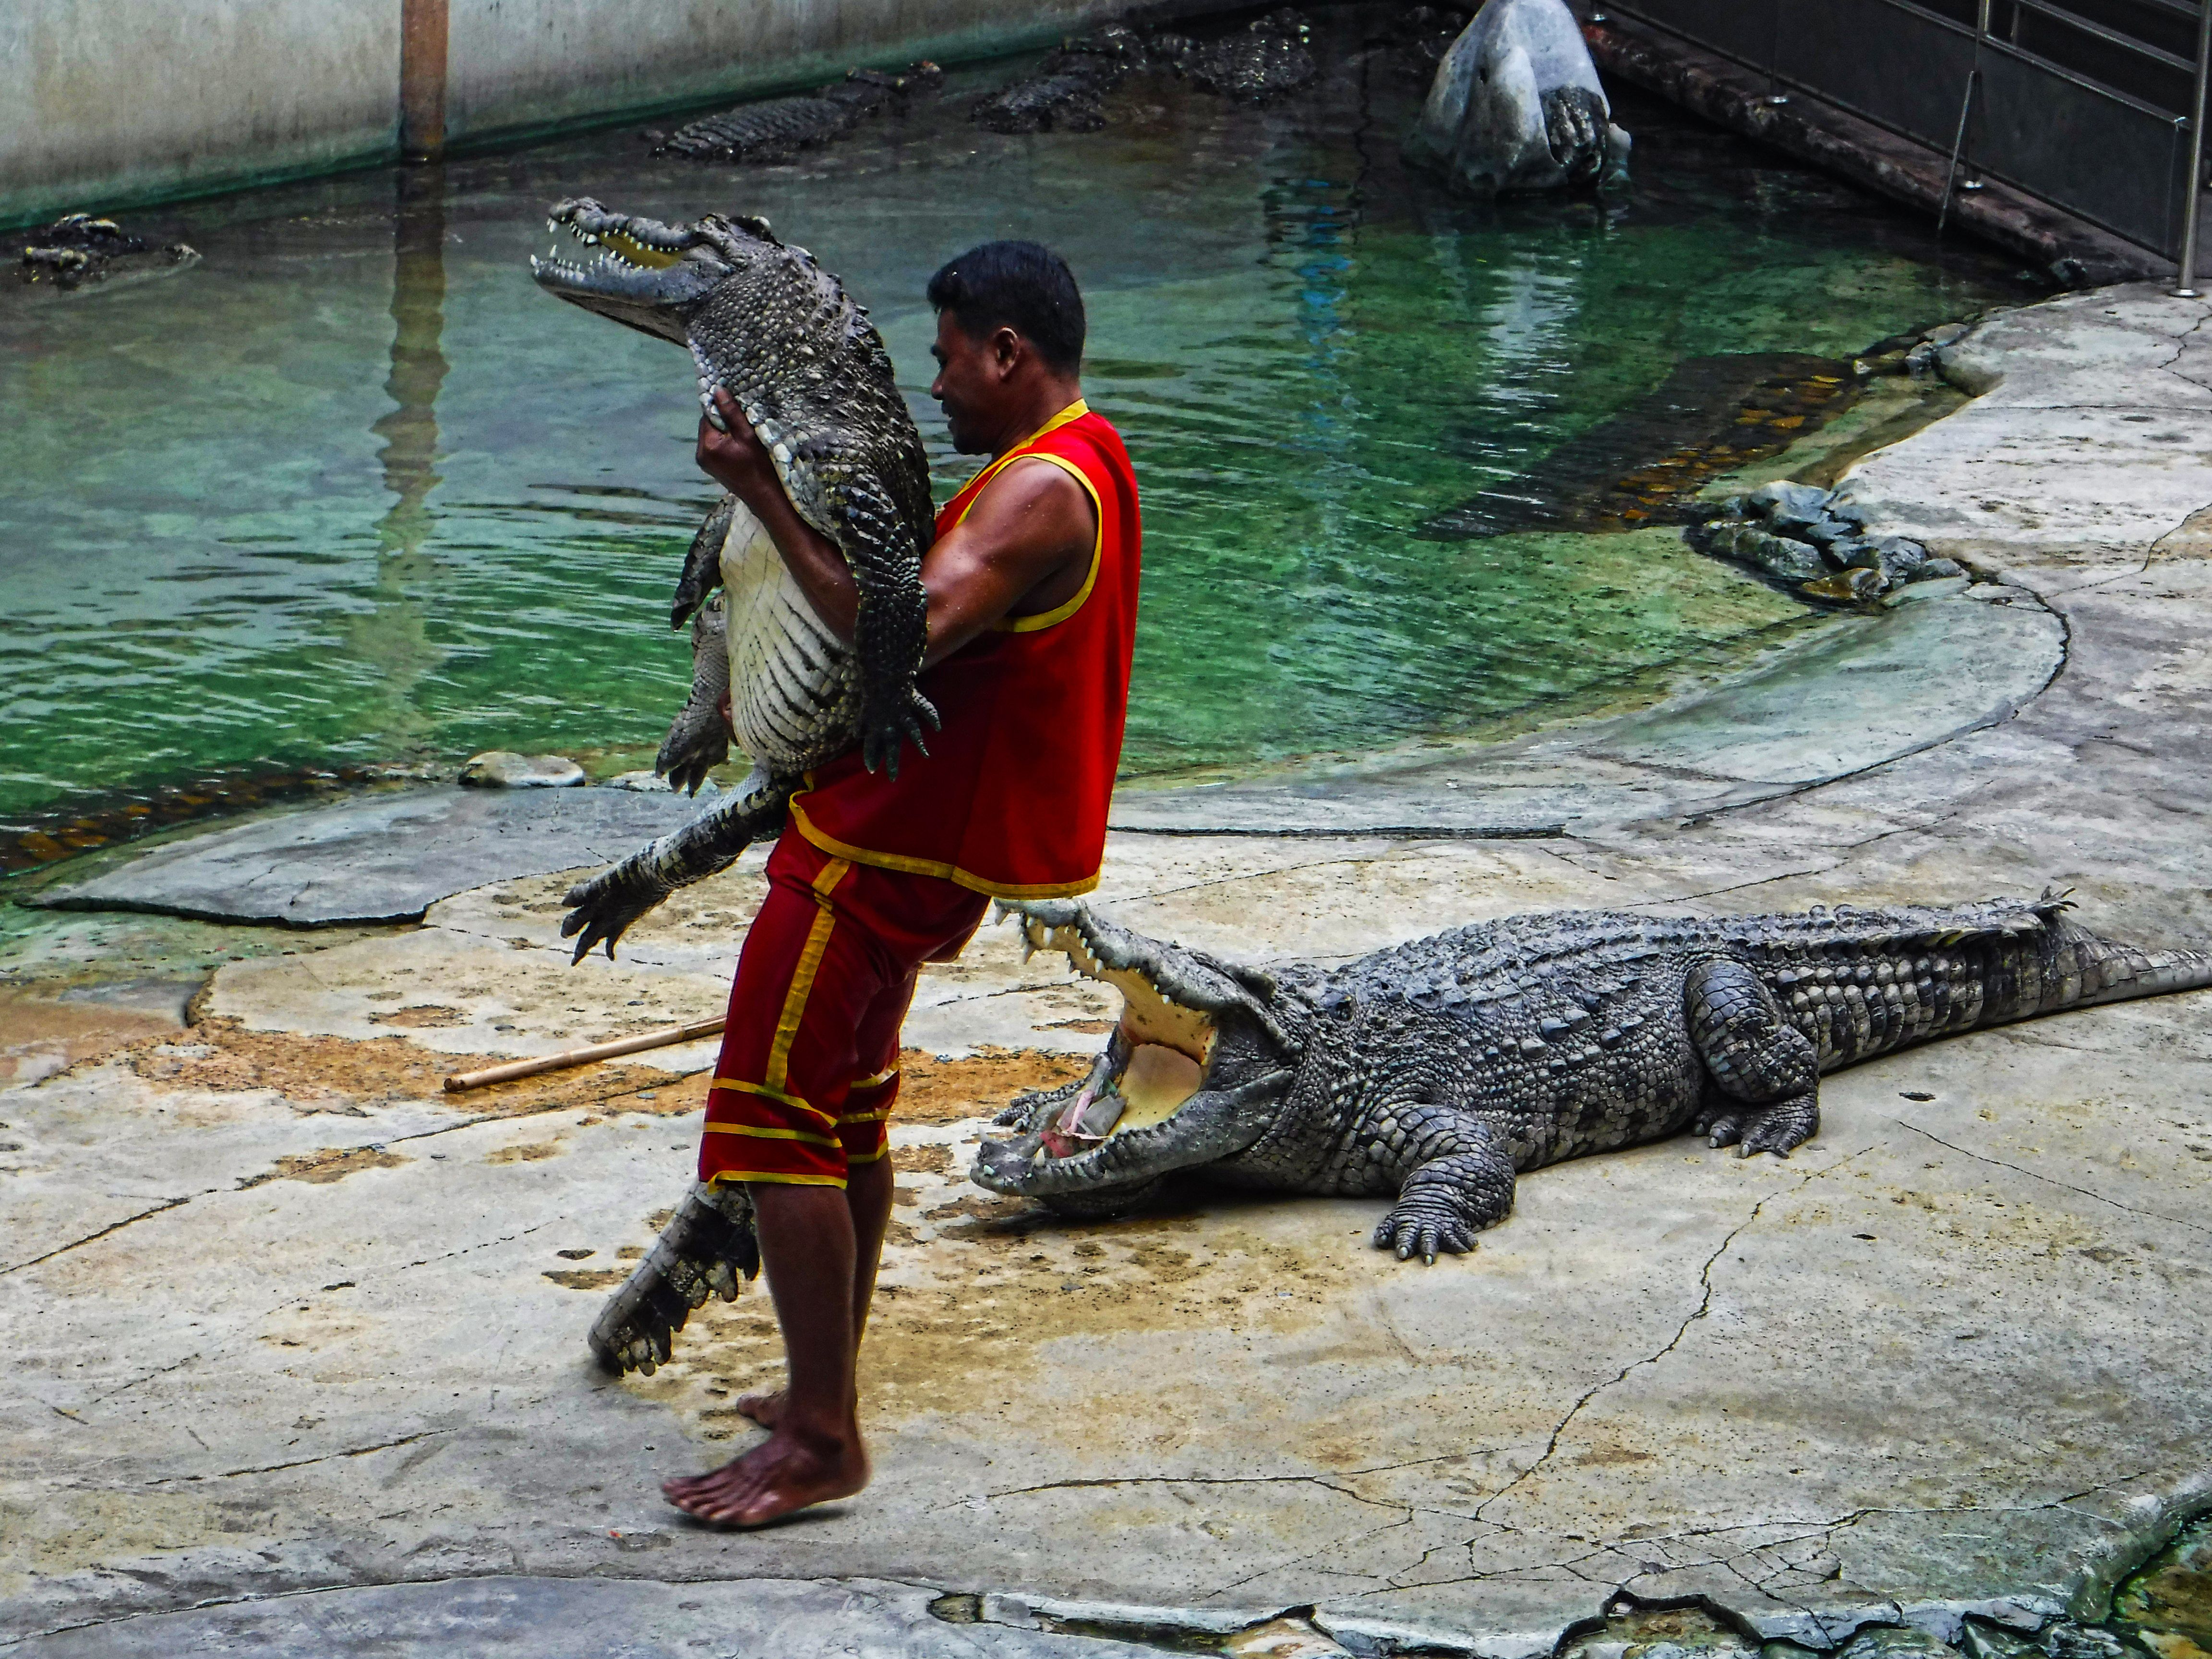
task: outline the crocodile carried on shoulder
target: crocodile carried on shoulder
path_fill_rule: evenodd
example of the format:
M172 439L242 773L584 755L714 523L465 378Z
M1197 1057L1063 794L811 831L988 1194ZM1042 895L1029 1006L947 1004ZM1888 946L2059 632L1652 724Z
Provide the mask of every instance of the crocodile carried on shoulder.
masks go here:
M1115 988L1124 1004L1116 1029L1085 1079L1023 1097L997 1120L1012 1134L983 1142L970 1177L982 1187L1088 1219L1130 1211L1179 1170L1243 1188L1387 1200L1371 1242L1404 1259L1464 1252L1510 1212L1520 1172L1694 1131L1714 1146L1784 1157L1818 1133L1820 1076L1919 1042L2033 1018L2212 984L2212 956L2193 950L2151 951L2102 939L2070 919L2063 896L1944 908L1815 908L1804 914L1709 919L1571 911L1507 917L1378 951L1340 967L1249 967L1125 929L1073 900L1012 907L1029 949L1063 951L1079 973ZM665 1359L686 1314L714 1291L733 1297L756 1255L742 1198L696 1189L651 1256L611 1302L592 1336L603 1362L616 1369Z
M708 216L686 225L615 213L585 198L556 204L548 226L599 251L589 259L532 258L535 280L556 297L690 350L708 419L719 422L712 395L726 391L756 429L798 514L842 553L859 591L853 643L848 648L822 624L757 520L735 496L724 495L694 538L671 611L673 626L694 621L694 690L661 750L657 769L691 792L730 748L716 705L727 690L737 736L753 767L745 781L689 823L570 890L563 937L577 937L574 961L603 941L610 957L625 928L676 889L725 870L750 842L779 834L805 771L858 745L869 769L896 771L902 747L936 726L936 712L916 689L927 631L920 562L934 534L926 454L880 337L865 312L805 249L781 243L762 218Z

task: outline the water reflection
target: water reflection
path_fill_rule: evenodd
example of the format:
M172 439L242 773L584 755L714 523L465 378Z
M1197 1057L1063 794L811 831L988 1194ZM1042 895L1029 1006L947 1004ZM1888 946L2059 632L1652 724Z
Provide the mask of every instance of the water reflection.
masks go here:
M437 398L451 367L443 352L447 173L442 164L404 167L393 173L394 194L392 313L394 330L385 390L396 406L370 428L383 441L378 457L385 487L395 499L377 526L378 557L371 608L348 619L348 651L374 666L380 687L371 728L387 742L402 749L427 737L435 724L416 695L422 678L434 671L442 654L430 638L422 597L434 591L437 562L427 547L436 519L428 502L439 483Z

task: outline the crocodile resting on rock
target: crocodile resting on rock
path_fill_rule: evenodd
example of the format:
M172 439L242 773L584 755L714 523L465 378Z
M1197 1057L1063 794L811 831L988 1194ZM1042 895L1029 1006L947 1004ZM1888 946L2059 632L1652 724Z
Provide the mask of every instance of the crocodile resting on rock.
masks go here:
M1079 973L1115 987L1125 1000L1118 1027L1085 1079L1020 1098L997 1121L1015 1133L981 1146L970 1178L1080 1218L1114 1215L1139 1205L1167 1174L1188 1168L1244 1188L1390 1199L1372 1241L1403 1259L1463 1252L1510 1211L1519 1171L1694 1131L1716 1146L1784 1157L1817 1133L1820 1075L1925 1041L2046 1014L2212 984L2212 957L2193 950L2147 951L2101 939L2067 917L2068 901L2050 894L1948 908L1815 908L1805 914L1698 920L1575 910L1509 917L1377 951L1336 969L1296 963L1262 971L1133 933L1065 899L1012 907L1029 949L1063 951ZM609 1303L592 1334L592 1348L615 1370L659 1363L687 1313L713 1292L732 1297L757 1261L742 1188L695 1188L647 1261Z
M737 734L754 766L750 776L695 820L569 891L563 937L579 936L574 961L603 940L610 955L624 929L675 889L726 869L751 842L779 833L802 773L860 744L867 766L896 771L900 748L937 723L935 711L915 687L926 641L926 603L919 568L934 530L925 452L878 331L839 283L803 249L781 243L761 218L707 216L685 225L614 213L584 198L556 204L548 223L602 251L587 264L556 256L531 261L536 281L557 297L691 350L710 420L714 390L727 391L757 432L798 514L843 553L860 592L854 642L849 650L823 628L756 517L732 495L722 496L695 538L672 607L675 626L694 614L695 689L662 749L658 769L692 791L729 747L714 703L729 690Z

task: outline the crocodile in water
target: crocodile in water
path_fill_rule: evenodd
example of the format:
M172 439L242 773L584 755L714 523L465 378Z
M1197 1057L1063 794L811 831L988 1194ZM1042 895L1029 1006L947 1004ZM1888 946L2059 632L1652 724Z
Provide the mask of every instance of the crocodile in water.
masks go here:
M756 100L693 120L657 143L653 154L679 155L698 161L766 163L788 161L800 150L828 143L849 133L866 119L914 90L935 85L943 76L939 65L923 60L896 74L866 70L851 70L844 79L811 94Z

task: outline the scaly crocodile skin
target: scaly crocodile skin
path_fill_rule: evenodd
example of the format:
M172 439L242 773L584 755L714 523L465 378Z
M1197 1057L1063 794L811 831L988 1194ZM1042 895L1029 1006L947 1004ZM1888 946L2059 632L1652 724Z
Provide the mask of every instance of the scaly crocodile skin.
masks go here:
M1717 920L1565 911L1480 924L1372 954L1333 971L1303 963L1256 970L1130 932L1069 900L1013 907L1031 949L1064 949L1082 973L1145 992L1177 1012L1149 1019L1156 1034L1191 1012L1214 1034L1200 1091L1162 1124L1120 1133L1072 1158L1043 1158L1039 1134L1091 1085L1127 1065L1130 1011L1089 1079L1019 1099L997 1119L1014 1133L982 1145L971 1178L1085 1219L1126 1212L1179 1168L1248 1188L1389 1199L1372 1239L1402 1259L1471 1249L1475 1234L1510 1213L1518 1171L1694 1130L1715 1146L1784 1156L1817 1133L1819 1075L1920 1042L2027 1018L2212 984L2212 957L2194 950L2148 951L2103 940L2066 918L2063 897L1948 908L1850 908ZM749 1258L750 1233L708 1248L667 1232L661 1265L644 1264L618 1296L624 1353L660 1357L710 1277L722 1283Z
M794 509L844 555L859 591L854 644L848 652L814 617L754 516L730 496L718 502L688 555L672 616L679 626L720 580L729 589L720 616L736 726L755 768L744 784L690 824L571 890L565 934L579 938L576 959L601 940L607 945L676 886L725 869L750 841L778 830L801 772L860 742L867 764L896 772L900 749L937 720L915 685L926 638L926 605L919 568L933 530L925 453L879 336L860 308L804 249L783 245L761 220L708 217L679 227L611 212L589 199L559 204L551 222L606 252L591 264L532 260L536 279L556 295L690 349L709 410L715 390L730 393L765 445ZM710 711L722 690L708 617L695 632L695 688L661 751L661 770L691 788L727 751Z
M1378 952L1331 972L1294 964L1224 990L1219 963L1120 929L1066 901L1023 907L1022 922L1034 947L1074 945L1106 971L1139 962L1146 981L1179 1006L1204 1011L1218 1035L1198 1095L1159 1127L1115 1135L1086 1153L1051 1159L1032 1144L1070 1091L1022 1101L1002 1121L1029 1134L984 1144L975 1176L982 1185L1088 1215L1134 1201L1166 1171L1200 1165L1224 1182L1277 1190L1395 1197L1374 1239L1403 1256L1463 1250L1510 1209L1516 1172L1695 1129L1713 1143L1784 1156L1818 1130L1818 1076L1918 1042L2027 1018L2212 983L2212 958L2195 951L2151 951L2105 941L2065 917L2066 901L2049 896L1945 908L1895 908L1710 920L1571 912L1510 917Z

